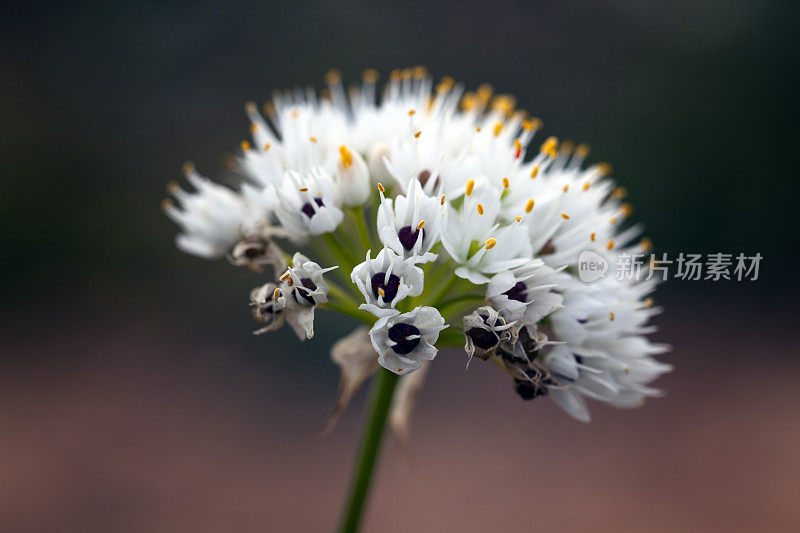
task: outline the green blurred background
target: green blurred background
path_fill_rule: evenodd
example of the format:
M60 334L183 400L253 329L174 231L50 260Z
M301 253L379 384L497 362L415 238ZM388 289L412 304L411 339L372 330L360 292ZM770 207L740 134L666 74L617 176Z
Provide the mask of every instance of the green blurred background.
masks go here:
M741 437L739 427L770 422L785 444L800 435L797 418L780 419L772 402L797 410L796 385L770 386L798 369L791 333L794 320L797 180L793 156L798 146L800 30L792 3L731 1L607 2L304 2L233 4L214 2L20 3L4 7L0 40L0 160L3 172L0 188L2 395L0 451L6 456L5 474L22 487L0 491L0 506L9 530L45 530L54 522L88 530L120 530L120 516L132 530L180 530L186 523L169 521L170 510L197 509L194 531L231 519L239 493L253 497L245 515L290 524L299 511L283 513L256 495L279 479L301 495L319 472L335 480L310 531L333 522L358 426L359 405L350 411L329 451L312 437L324 420L336 388L336 372L325 353L342 329L326 316L314 342L300 346L288 332L253 338L246 295L261 280L221 262L208 262L179 253L172 244L177 229L158 209L167 180L180 179L181 163L192 159L204 174L226 178L221 159L248 135L244 101L264 102L274 89L321 85L324 71L336 66L353 83L368 66L386 75L395 67L425 64L436 78L447 74L473 88L483 81L517 97L519 105L545 121L544 134L591 144L593 161L609 160L659 252L759 252L764 256L759 282L667 282L656 296L667 307L657 339L676 346L667 359L678 367L663 383L669 395L636 415L599 408L600 421L562 434L586 443L619 427L651 431L653 442L609 443L611 452L643 453L668 443L664 419L682 436L697 435L696 462ZM433 380L428 413L449 413L497 402L487 420L509 422L504 440L516 431L538 434L550 420L565 424L552 407L521 405L501 379L484 372L490 386L463 375L460 355L450 353ZM686 518L710 488L691 476L667 494L648 484L638 509L643 518L659 516L652 530L738 528L773 523L777 529L800 521L792 506L770 508L797 487L773 494L747 520L735 512L746 496L724 493L731 506L713 507L704 522ZM252 427L283 427L283 450L318 450L320 464L311 472L254 476L246 486L203 469L225 457L270 456L271 441ZM188 473L204 480L227 479L226 492L197 493L177 506L168 505L171 482ZM770 465L732 480L719 476L737 466L732 462L712 463L705 477L755 488L775 485ZM713 436L691 433L707 419L682 422L697 405L707 405L709 418L727 420ZM113 466L121 456L164 475L146 482ZM198 441L205 443L226 435L182 471L173 468ZM460 506L420 514L447 529ZM652 460L662 474L686 467L686 455ZM592 513L553 522L565 531L596 523ZM488 504L479 516L513 527L521 525ZM181 443L162 462L146 460L145 449L170 449L167 443ZM439 436L436 444L452 445L437 423L421 414L420 424ZM377 530L404 530L401 525L375 515L368 524ZM686 483L702 491L689 504L678 497ZM123 430L130 419L150 440L137 440ZM642 522L615 522L611 512L608 527L637 530ZM764 446L754 443L738 455L744 463ZM204 426L209 404L224 411ZM480 439L467 420L460 437ZM575 490L581 475L564 483L559 490ZM481 522L473 515L460 529L478 528ZM752 397L764 400L763 410L750 411ZM795 455L782 468L800 472ZM448 472L416 473L433 481ZM376 509L391 509L391 501L378 499ZM609 512L626 493L604 503ZM415 455L427 455L424 436ZM243 438L253 450L235 448Z

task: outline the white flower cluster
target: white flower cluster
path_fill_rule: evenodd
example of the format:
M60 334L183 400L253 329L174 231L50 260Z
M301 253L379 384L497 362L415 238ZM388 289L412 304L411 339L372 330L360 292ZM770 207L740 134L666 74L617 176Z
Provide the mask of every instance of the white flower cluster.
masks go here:
M649 318L657 312L649 296L656 283L608 278L587 285L575 276L579 254L589 249L611 260L618 254L643 254L651 248L647 239L637 241L641 228L626 223L632 208L621 201L625 192L611 182L608 164L583 165L589 148L549 138L531 148L541 122L516 109L512 96L494 94L486 84L469 93L448 77L435 85L422 67L394 72L379 98L375 71L365 71L362 85L345 89L337 72L329 72L323 96L309 90L275 94L262 115L253 103L246 106L253 140L242 142L238 163L244 181L235 189L213 184L187 166L186 174L195 191L171 190L180 208L167 201L166 212L183 229L176 244L185 251L208 258L228 256L231 261L260 273L267 264L275 270L275 280L251 291L255 317L267 332L287 321L301 339L312 338L315 308L322 307L350 315L367 323L372 347L361 351L394 373L406 375L437 355L437 346L464 345L469 358L491 359L510 376L515 390L525 400L546 394L576 419L589 420L585 397L627 408L659 393L648 384L671 367L653 359L667 347L649 342ZM319 263L298 252L290 258L278 246L300 248Z

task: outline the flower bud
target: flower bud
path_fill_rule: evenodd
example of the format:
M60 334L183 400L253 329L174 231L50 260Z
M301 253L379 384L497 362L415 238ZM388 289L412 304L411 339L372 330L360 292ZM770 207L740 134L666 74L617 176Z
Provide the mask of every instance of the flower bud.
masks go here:
M345 145L340 146L336 166L336 176L342 199L344 205L351 207L363 205L369 197L371 191L369 170L365 161L357 152L349 150Z

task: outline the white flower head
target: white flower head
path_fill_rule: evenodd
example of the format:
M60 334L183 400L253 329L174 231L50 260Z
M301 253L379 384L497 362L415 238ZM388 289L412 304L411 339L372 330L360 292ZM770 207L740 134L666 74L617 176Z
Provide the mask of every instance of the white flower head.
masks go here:
M420 256L420 262L434 261L438 255L429 253L431 249L439 240L444 214L441 199L429 196L424 192L418 180L414 179L410 181L405 195L398 195L394 200L385 198L381 190L381 204L378 210L377 225L379 236L383 243L405 258Z
M343 220L344 214L340 208L341 204L340 191L329 175L322 168L315 168L301 174L292 170L286 173L284 182L281 187L272 187L278 198L275 207L276 216L291 238L296 241L302 241L309 235L317 235L334 231Z
M495 354L501 343L510 341L513 333L511 329L515 323L507 323L492 306L484 306L479 308L472 313L463 317L463 328L466 341L465 350L470 360L474 356L485 361Z
M440 331L448 327L437 309L430 307L418 307L409 312L386 316L378 320L370 331L370 337L374 348L379 354L378 362L383 367L399 375L407 374L420 368L423 360L433 360L438 352L435 346Z
M419 296L423 290L424 276L423 271L414 264L418 258L414 256L408 259L404 259L388 247L381 250L374 259L370 258L371 252L367 252L366 260L354 268L351 274L351 278L365 298L366 302L358 307L380 317L398 313L395 308L398 303L408 296Z
M556 278L556 271L546 266L542 260L532 259L525 264L514 269L498 273L492 277L487 287L486 297L492 304L508 320L518 321L524 325L534 325L559 307L562 302L562 296L554 291L558 286Z
M301 340L313 338L314 309L319 305L327 302L328 285L323 278L323 274L338 267L323 268L299 252L294 254L291 267L281 276L280 297L284 298L286 303L286 319Z
M239 239L241 235L247 233L266 216L264 212L235 191L211 181L198 174L193 165L188 162L184 167L184 172L189 182L195 189L194 193L186 192L173 182L167 189L179 202L180 208L176 207L171 201L167 200L162 204L165 214L180 226L183 233L177 236L176 243L181 250L194 255L210 259L223 257Z

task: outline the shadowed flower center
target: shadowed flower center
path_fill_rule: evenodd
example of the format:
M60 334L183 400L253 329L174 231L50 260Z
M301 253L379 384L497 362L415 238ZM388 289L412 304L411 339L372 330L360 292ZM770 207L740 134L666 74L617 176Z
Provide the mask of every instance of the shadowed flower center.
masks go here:
M312 218L316 211L310 202L306 202L302 207L301 210L308 218ZM316 205L320 207L324 206L322 198L313 198Z
M520 281L515 284L512 288L502 294L506 295L509 299L524 303L527 303L527 288L525 284Z
M424 228L419 229L415 227L409 226L405 226L398 231L398 237L401 243L406 250L412 250L416 242L421 231L422 233L422 239L424 239Z
M371 281L372 292L376 298L382 296L384 302L391 302L397 294L400 281L399 277L393 274L389 274L388 281L384 281L386 277L384 273L379 273L372 276ZM384 291L382 295L380 294L381 290Z
M305 300L310 304L313 305L316 303L312 296L310 295L310 291L313 291L317 289L317 285L309 278L302 278L301 280L302 286L309 290L304 290L300 288L296 288L293 292L294 299L299 303L303 303L298 298L298 293Z
M400 355L407 355L416 348L420 341L420 338L407 339L408 336L420 335L420 330L416 327L410 324L402 323L396 323L388 330L388 338L397 344L391 347L394 352Z
M498 336L494 331L479 327L474 327L467 331L467 335L471 338L475 346L484 350L490 349L496 345L499 340ZM486 315L480 315L485 324L487 324L488 316Z

